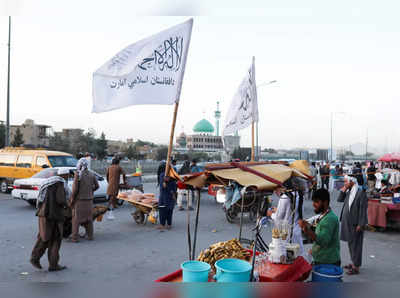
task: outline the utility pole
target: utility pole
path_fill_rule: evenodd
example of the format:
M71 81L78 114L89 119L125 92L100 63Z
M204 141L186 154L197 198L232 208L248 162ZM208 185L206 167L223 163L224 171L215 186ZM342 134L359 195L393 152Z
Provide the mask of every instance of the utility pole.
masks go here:
M366 150L365 157L365 161L367 161L368 147L368 130L367 128L366 141Z
M331 112L331 143L330 145L331 149L330 160L332 163L333 159L333 112Z
M11 16L9 16L9 28L8 47L8 70L7 89L7 109L6 124L6 128L5 145L7 148L10 144L10 58L11 30Z

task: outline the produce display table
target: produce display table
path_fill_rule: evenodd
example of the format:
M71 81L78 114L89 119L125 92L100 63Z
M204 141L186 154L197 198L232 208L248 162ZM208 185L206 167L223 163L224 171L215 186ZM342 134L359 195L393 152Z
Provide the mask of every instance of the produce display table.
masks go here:
M298 257L294 262L295 263L285 265L281 264L275 264L265 261L266 262L263 268L263 271L259 273L260 282L286 282L303 281L307 279L313 267L302 257ZM182 282L182 269L174 272L158 279L154 282ZM209 282L214 282L210 278Z
M400 222L400 204L389 204L381 203L376 200L368 200L368 223L372 226L386 228L388 221Z

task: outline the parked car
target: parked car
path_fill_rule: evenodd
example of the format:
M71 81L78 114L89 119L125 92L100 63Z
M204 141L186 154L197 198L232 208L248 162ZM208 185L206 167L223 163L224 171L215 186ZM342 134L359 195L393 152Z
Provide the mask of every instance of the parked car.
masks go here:
M62 152L55 151L39 150L41 149L34 150L19 148L6 148L0 150L0 191L5 193L12 189L12 187L14 180L19 179L27 178L31 177L45 168L60 167L76 167L77 160L70 154Z
M70 176L68 180L68 185L72 190L73 179L76 168L74 167L56 167L54 168L50 168L44 169L40 172L34 175L30 178L22 179L18 179L14 181L13 189L11 194L14 199L21 199L29 203L30 205L35 206L39 191L40 187L44 181L48 178L57 174L59 168L67 168L70 172ZM93 171L91 171L96 177L100 186L98 190L95 191L94 195L94 199L107 199L106 193L108 185L106 179L99 174Z

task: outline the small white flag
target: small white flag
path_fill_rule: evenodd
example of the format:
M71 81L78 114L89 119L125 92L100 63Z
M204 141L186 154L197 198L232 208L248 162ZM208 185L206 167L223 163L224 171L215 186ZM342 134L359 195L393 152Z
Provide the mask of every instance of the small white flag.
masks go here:
M234 96L231 103L228 113L226 117L224 126L223 135L227 135L235 132L241 129L248 127L253 121L258 123L258 112L257 91L255 79L255 58L253 57L252 64L247 73L246 76L241 83L238 90Z
M153 104L169 105L173 104L179 100L191 35L193 19L190 20L135 43L129 46L121 51L108 61L93 74L93 107L92 112L96 113L114 110L132 105Z

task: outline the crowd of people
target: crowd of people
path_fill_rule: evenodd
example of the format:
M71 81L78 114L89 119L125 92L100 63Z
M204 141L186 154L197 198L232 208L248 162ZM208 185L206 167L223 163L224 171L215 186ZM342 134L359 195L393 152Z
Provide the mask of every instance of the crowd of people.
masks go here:
M322 187L314 189L312 193L313 208L316 215L309 219L303 219L303 200L305 196L303 195L304 187L298 182L299 178L292 179L290 185L284 185L284 188L280 187L276 188L274 192L278 197L277 207L269 210L266 214L274 220L287 220L293 227L290 242L299 244L301 254L315 265L327 264L341 267L340 241L346 242L350 253L351 263L343 266L348 275L359 274L362 261L363 241L364 231L368 224L367 212L368 200L366 191L358 182L356 170L355 174L343 175L344 184L339 191L339 195L337 201L343 203L339 218L330 207L332 193L328 190L327 183L323 183ZM312 243L312 249L306 253L303 244L303 237ZM284 191L284 189L294 189L295 191ZM310 173L315 175L316 171Z

